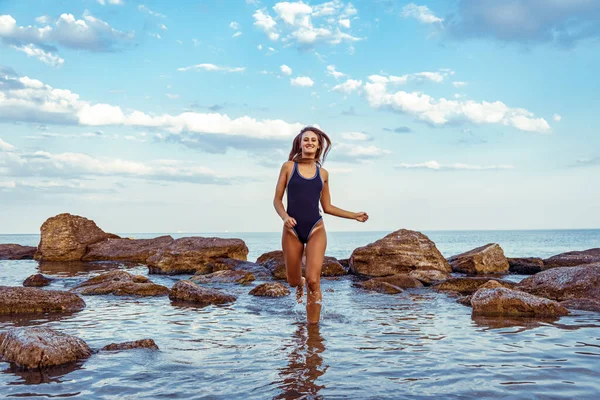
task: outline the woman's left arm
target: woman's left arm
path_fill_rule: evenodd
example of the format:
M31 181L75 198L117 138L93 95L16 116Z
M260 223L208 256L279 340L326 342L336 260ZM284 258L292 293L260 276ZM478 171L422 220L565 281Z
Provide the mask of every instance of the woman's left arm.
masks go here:
M321 168L321 170L323 181L323 187L321 197L321 205L324 213L343 218L354 219L361 222L365 222L368 218L367 213L363 212L356 213L341 209L331 204L331 198L329 188L329 173L325 169Z

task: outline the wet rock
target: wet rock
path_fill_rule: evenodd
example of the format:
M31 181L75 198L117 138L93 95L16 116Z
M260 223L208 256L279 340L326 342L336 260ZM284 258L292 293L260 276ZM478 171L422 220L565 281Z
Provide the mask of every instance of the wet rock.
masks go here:
M346 259L339 259L337 260L344 268L347 272L349 269L349 260L348 258Z
M291 291L287 287L282 284L278 282L268 282L257 286L248 293L255 296L274 297L281 297L289 295Z
M113 239L109 238L100 242L89 245L87 249L87 253L82 258L83 261L112 260L121 260L134 262L145 263L148 258L155 254L161 249L171 244L175 240L169 235L150 239L135 239L123 238Z
M555 301L532 295L521 291L508 289L503 287L489 288L481 288L471 297L471 304L473 308L473 315L499 316L514 317L534 317L539 316L543 317L562 316L570 314L567 309Z
M544 260L544 269L559 267L578 266L587 264L600 263L600 248L595 248L582 251L573 251L559 254L551 257Z
M34 257L36 260L55 261L73 261L80 260L85 254L89 245L111 238L119 238L119 236L105 232L96 225L92 220L79 216L63 213L48 219L41 225L41 239Z
M355 284L355 286L359 287L366 290L375 291L380 293L391 294L395 294L403 292L402 288L383 281L377 281L372 279L366 281Z
M466 296L459 296L456 300L457 303L470 307L472 306L471 303L471 301L472 295L468 295Z
M321 272L321 276L326 277L342 276L347 274L347 270L338 260L333 257L325 256L324 259Z
M575 299L571 299L559 302L561 305L568 309L592 311L600 312L600 300L591 299L585 298L579 298Z
M85 306L85 302L76 294L64 291L48 290L30 287L16 287L0 286L0 314L33 313L60 312L72 312L82 310Z
M255 277L264 278L270 278L271 274L266 268L261 265L257 263L235 259L229 258L219 258L206 264L207 269L213 272L228 270L236 271L251 272Z
M0 333L0 360L13 363L21 368L28 369L41 368L61 365L79 360L88 358L92 352L85 342L77 337L58 332L52 329L44 327L23 327L19 328L14 328Z
M425 235L419 232L403 229L391 233L379 240L366 246L355 249L349 259L350 273L369 276L383 276L409 272L413 270L437 270L445 272L451 272L450 266L431 240Z
M532 275L542 271L544 268L544 262L541 258L533 257L529 257L527 258L507 258L509 265L509 272L516 274Z
M37 247L28 246L24 246L17 244L0 244L0 260L14 260L33 259L34 255L37 250Z
M102 261L86 262L80 261L56 262L40 261L38 268L41 273L49 275L57 275L61 277L87 276L91 274L111 271L112 270L139 266L143 264L121 261Z
M509 269L509 264L502 249L498 244L491 243L460 254L447 258L454 272L460 272L472 275L481 274L507 273Z
M225 294L217 290L198 286L195 283L188 280L182 280L175 283L170 292L169 297L172 301L177 301L193 303L203 306L214 304L220 304L232 302L236 300L235 296Z
M454 291L464 295L469 295L474 293L481 286L490 280L494 280L498 282L503 286L509 288L515 288L516 283L504 280L486 277L462 277L460 278L450 278L445 281L434 284L431 287L436 290L445 291Z
M285 262L283 253L280 249L279 251L273 251L263 254L257 259L257 263L261 265L266 268L270 272L274 279L283 280L287 279Z
M436 270L414 270L409 272L409 276L417 279L427 286L449 279L451 276L449 273Z
M251 272L236 270L238 271L230 270L223 270L204 275L198 274L190 278L190 281L200 284L205 283L231 283L248 284L256 279Z
M139 275L134 275L122 270L116 270L107 272L92 278L70 289L74 292L84 295L102 295L111 294L119 296L133 295L138 296L162 296L170 294L167 287L153 283L147 277Z
M51 279L48 278L41 274L34 274L25 279L24 283L23 281L23 286L28 287L40 287L47 286L51 283Z
M174 240L170 245L161 249L154 255L147 259L147 263L150 273L161 274L180 274L209 273L213 272L211 266L206 267L208 263L220 258L231 258L245 261L248 253L248 249L242 239L225 239L213 237L186 237Z
M535 295L559 301L580 298L584 298L600 300L600 264L593 264L586 266L562 267L557 267L546 270L522 280L517 286L518 289Z
M385 282L403 289L410 288L416 288L425 286L417 279L412 277L407 274L396 274L391 276L379 277L370 279L370 281L381 282Z
M112 343L104 347L100 350L107 351L117 351L122 350L137 349L141 348L143 349L160 350L156 344L153 339L144 339L140 340L132 341L120 343Z

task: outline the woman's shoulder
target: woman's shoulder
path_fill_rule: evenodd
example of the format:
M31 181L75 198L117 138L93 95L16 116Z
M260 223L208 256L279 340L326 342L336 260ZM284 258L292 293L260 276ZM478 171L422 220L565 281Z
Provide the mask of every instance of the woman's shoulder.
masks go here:
M286 171L289 172L293 169L294 165L294 162L292 161L286 161L282 164L281 169L282 171Z

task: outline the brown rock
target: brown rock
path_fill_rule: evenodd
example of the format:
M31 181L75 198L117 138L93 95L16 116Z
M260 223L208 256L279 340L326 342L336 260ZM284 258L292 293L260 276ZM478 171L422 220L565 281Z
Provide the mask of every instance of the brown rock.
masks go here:
M23 286L28 287L39 287L48 286L52 280L40 274L34 274L25 279L24 283L23 281Z
M268 282L257 286L248 293L255 296L274 297L281 297L286 296L290 294L290 292L288 288L282 284L278 282Z
M561 305L568 309L592 311L600 312L600 300L591 299L585 298L579 298L575 299L571 299L559 302Z
M386 282L381 281L377 281L372 279L366 281L358 283L355 286L359 287L366 290L375 291L380 293L391 294L395 294L403 292L402 288L399 287Z
M35 255L35 259L49 261L72 261L81 260L87 250L87 246L109 238L118 238L118 236L105 232L96 225L93 221L83 217L64 213L48 219L41 225L41 237L38 249Z
M133 295L138 296L162 296L170 294L167 287L153 283L147 277L139 275L134 275L122 270L116 270L104 273L90 279L70 289L74 292L84 295L102 295L111 294L119 296Z
M89 245L86 253L81 260L85 261L108 260L122 260L143 263L145 263L148 258L156 253L161 249L171 244L175 240L170 236L162 236L152 239L129 239L127 238L109 239Z
M28 369L41 368L60 365L87 358L93 353L84 341L74 336L61 333L45 327L22 327L20 328L14 328L0 333L0 358L2 361L14 363L21 368Z
M419 232L403 229L391 233L377 241L366 246L355 249L351 255L349 263L351 273L370 276L380 276L393 275L399 273L407 273L413 270L427 270L431 269L446 272L451 272L450 266L431 240L425 235Z
M460 296L456 299L457 303L470 307L471 307L471 301L472 295L469 295L465 296Z
M82 310L85 306L85 302L77 295L73 293L62 291L50 290L28 287L16 287L0 286L0 314L33 313L58 312L72 312Z
M600 263L600 248L595 248L582 251L573 251L559 254L551 257L544 260L544 267L545 269L558 267L579 266L587 264Z
M256 279L252 273L246 271L222 270L208 274L204 275L198 274L190 278L190 282L191 281L198 284L207 283L231 283L248 284Z
M562 267L555 267L526 278L518 284L517 289L536 295L559 301L580 298L586 298L600 300L600 264L593 264L588 266Z
M451 275L449 273L436 270L414 270L409 272L409 276L419 280L425 285L428 286L438 282L440 282L450 278Z
M502 286L509 288L515 288L516 283L504 280L486 277L462 277L460 278L451 278L433 285L431 287L436 290L445 291L452 291L457 292L463 295L469 295L475 292L484 284L490 280L494 280L502 284Z
M160 350L156 344L153 339L141 339L143 340L132 341L120 343L112 343L104 347L100 350L107 351L113 351L134 349L143 348L143 349Z
M24 246L17 244L0 244L0 260L12 260L33 259L35 252L37 251L37 247L28 246Z
M527 258L507 258L509 265L509 272L516 274L532 275L542 271L544 268L544 262L541 258L533 257Z
M333 257L325 256L324 259L321 272L321 276L326 277L342 276L347 274L347 270L338 260Z
M349 260L348 258L346 259L339 259L337 260L344 268L347 272L349 269Z
M232 302L236 300L235 296L225 294L217 290L201 287L188 280L180 280L172 288L169 297L173 301L178 301L194 303L203 306L214 304L220 304Z
M255 277L264 278L270 278L271 274L266 268L261 265L257 263L246 261L230 258L219 258L206 264L207 269L213 272L228 270L236 271L251 272Z
M498 244L491 243L460 254L453 256L448 259L453 271L460 272L473 275L480 274L507 273L509 269L509 264L502 249Z
M202 273L209 273L213 272L207 264L219 258L232 258L246 261L248 249L242 239L225 239L213 237L186 237L174 240L169 246L163 248L147 260L150 273L163 274L179 274Z
M370 279L370 281L381 282L385 282L403 289L410 288L414 288L423 287L423 284L417 279L412 277L407 274L396 274L391 276L379 277Z
M283 280L287 279L285 262L282 250L274 251L262 254L257 260L257 263L261 265L266 268L270 272L274 279Z
M499 316L514 317L547 317L569 315L568 310L557 302L516 290L513 290L502 287L492 288L493 289L482 288L478 290L473 295L471 299L471 304L473 308L473 315Z

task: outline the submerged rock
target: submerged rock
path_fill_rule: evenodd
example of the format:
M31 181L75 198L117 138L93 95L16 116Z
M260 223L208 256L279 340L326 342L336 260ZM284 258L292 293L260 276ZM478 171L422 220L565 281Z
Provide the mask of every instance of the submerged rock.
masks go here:
M100 350L105 351L117 351L122 350L137 349L141 348L143 349L160 350L156 344L153 339L147 339L143 339L139 340L120 343L112 343L106 346L105 346Z
M529 257L527 258L507 258L509 265L509 272L516 274L532 275L542 271L544 268L544 262L541 258L533 257Z
M558 254L544 260L544 269L559 267L580 266L587 264L600 263L600 248L594 248L582 251L574 251Z
M291 291L287 287L282 284L278 282L268 282L257 286L248 293L255 296L274 297L281 297L289 295Z
M34 274L25 279L24 283L23 281L23 286L28 287L39 287L48 286L51 282L52 280L48 278L41 274Z
M498 273L500 274L507 273L509 269L509 264L501 247L498 244L490 243L466 252L447 258L454 272L460 272L472 275L479 274L491 274Z
M354 274L370 276L380 276L393 275L399 273L407 273L413 270L438 270L444 272L451 272L450 266L431 240L425 235L419 232L404 229L400 229L371 244L355 249L349 260L350 271Z
M248 284L256 279L251 272L244 271L224 270L220 270L207 275L197 274L190 278L190 281L197 283L231 283Z
M0 286L0 314L33 313L58 312L72 312L82 310L85 306L85 302L78 295L69 292L52 290L45 290L37 288L27 287L16 287Z
M74 292L86 295L102 295L111 294L121 296L125 295L148 296L162 296L170 294L167 287L153 283L147 277L139 275L134 275L122 270L116 270L107 272L87 280L71 289Z
M458 278L451 278L433 285L431 287L436 290L457 292L463 295L468 295L472 294L483 285L487 282L491 280L497 281L499 283L503 286L509 288L515 288L516 283L500 279L485 277L462 277Z
M29 246L24 246L17 244L0 244L0 260L16 260L33 259L34 255L37 250L37 247Z
M503 287L497 287L495 288L481 288L472 295L470 302L473 308L473 315L497 316L516 317L551 317L568 315L569 313L567 309L555 301L536 296L517 290L508 289Z
M536 295L559 301L580 298L584 298L600 300L600 263L585 266L563 267L555 267L526 278L521 281L517 287L520 290Z
M391 294L395 294L403 292L402 288L386 282L382 281L378 281L371 279L354 285L358 287L366 290L375 291L380 293Z
M377 282L385 282L403 289L410 288L416 288L425 286L417 279L412 277L407 274L397 274L393 275L382 277L373 278L366 282L372 281Z
M436 270L414 270L409 272L409 276L413 278L417 279L422 283L427 286L449 279L451 276L449 273Z
M139 239L117 238L111 238L89 245L86 253L81 260L85 261L112 260L121 260L134 262L145 263L148 258L155 254L161 249L171 244L175 240L169 235L150 239Z
M194 303L203 306L214 304L220 304L232 302L236 300L235 296L225 294L217 290L203 287L196 285L195 283L188 280L182 280L175 283L170 292L169 297L172 301L177 301Z
M92 353L92 351L85 342L77 337L58 332L52 329L44 327L23 327L19 328L14 328L0 333L0 360L13 363L21 368L28 369L41 368L60 365L88 358Z
M209 273L213 272L211 267L206 265L220 258L231 258L245 261L248 253L248 249L242 239L226 239L211 237L186 237L175 240L169 245L161 249L147 260L150 273L161 274L172 274Z

